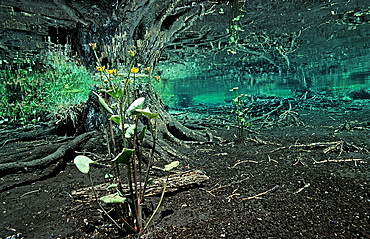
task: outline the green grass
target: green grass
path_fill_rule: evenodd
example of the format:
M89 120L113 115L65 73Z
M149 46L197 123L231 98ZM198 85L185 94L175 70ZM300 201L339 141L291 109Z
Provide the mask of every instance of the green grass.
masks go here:
M32 62L28 60L17 59L11 63L5 62L6 66L0 71L1 86L0 87L0 125L8 124L17 125L21 125L43 121L47 121L60 110L69 106L79 104L87 100L91 86L96 83L92 79L90 74L85 67L80 66L70 58L56 53L49 53L46 58L46 64L40 69L36 70ZM1 65L4 66L4 61Z

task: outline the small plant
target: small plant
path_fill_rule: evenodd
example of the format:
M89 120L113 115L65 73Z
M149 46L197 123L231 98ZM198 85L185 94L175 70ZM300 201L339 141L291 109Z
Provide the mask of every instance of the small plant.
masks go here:
M145 198L145 192L150 182L149 177L149 173L152 168L156 143L156 119L159 118L158 114L150 111L149 107L144 107L146 98L140 97L134 99L136 86L140 80L142 87L150 87L151 69L147 67L143 70L147 73L139 77L140 68L136 66L136 51L131 51L127 52L130 59L126 74L121 74L117 69L106 69L99 61L96 50L97 47L95 43L91 43L90 45L97 60L97 70L100 74L101 78L104 83L102 89L95 93L99 102L101 107L108 150L111 160L114 172L114 183L108 188L116 191L112 194L106 195L97 200L99 205L114 223L118 228L129 233L142 233L149 225L163 200L165 190L165 186L159 203L153 214L148 220L144 220L143 215L143 205ZM80 155L75 158L75 164L82 173L89 173L89 165L97 163L85 156ZM145 139L151 137L152 146L148 158L146 166L143 161L143 143ZM100 201L107 204L113 204L117 218L111 217L104 209ZM174 168L178 166L180 162L176 161L170 164L165 166L164 170L169 172ZM130 192L125 196L122 190L123 186L122 179L126 178L127 184ZM119 131L119 140L115 136L115 132ZM126 173L122 175L122 167L124 168ZM94 192L97 199L98 199L96 192ZM158 76L153 78L157 80ZM143 76L147 81L143 80Z
M90 164L98 164L98 162L92 160L88 157L80 155L74 159L74 163L81 173L88 174L89 179L95 199L100 208L104 213L119 229L123 230L128 229L133 232L143 232L149 226L162 203L166 189L168 177L173 168L177 167L180 164L177 160L165 166L163 170L168 172L168 175L164 184L162 193L159 201L157 206L148 220L146 221L145 226L142 225L140 230L135 220L130 219L130 211L124 212L123 213L119 210L115 211L118 213L120 222L116 219L115 219L106 211L101 202L108 204L114 204L116 209L123 208L118 206L121 205L127 204L127 198L119 189L119 184L113 184L108 187L107 191L115 188L116 192L99 198L99 197L95 189L94 183L91 176L90 169ZM139 211L134 210L136 214L142 211L142 204L139 204ZM132 154L132 152L125 154L127 155ZM140 194L139 196L144 196L144 194ZM121 163L119 162L116 161L116 163Z
M251 124L247 122L249 108L246 107L245 104L248 95L244 94L239 94L233 99L232 100L233 107L231 111L232 114L234 114L236 120L237 126L236 124L237 132L235 136L237 144L238 143L242 143L245 141L247 130L247 128L251 126ZM231 89L230 92L238 91L238 87L234 87L236 88Z

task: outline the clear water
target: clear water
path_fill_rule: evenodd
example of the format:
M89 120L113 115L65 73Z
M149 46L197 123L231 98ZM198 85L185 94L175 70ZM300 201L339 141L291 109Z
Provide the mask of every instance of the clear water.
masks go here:
M363 56L355 59L349 59L334 70L327 69L327 72L320 72L307 68L303 68L297 71L293 74L289 73L282 74L274 73L252 76L250 75L241 77L233 72L226 72L222 74L196 69L193 65L188 68L182 65L180 68L173 65L162 75L163 80L158 89L164 100L169 106L185 108L197 105L220 105L229 103L231 99L242 93L249 94L264 94L285 97L293 96L296 91L301 91L305 89L309 89L313 91L330 91L339 97L346 97L349 91L360 89L370 90L370 65L368 56ZM191 75L198 72L202 72L195 76ZM235 86L239 89L231 91Z

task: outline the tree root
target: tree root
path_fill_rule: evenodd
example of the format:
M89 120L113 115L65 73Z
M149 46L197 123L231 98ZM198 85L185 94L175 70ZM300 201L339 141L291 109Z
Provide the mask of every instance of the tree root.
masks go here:
M52 164L55 164L66 155L67 151L76 150L97 132L88 132L80 135L71 141L67 143L61 145L55 152L40 159L37 159L25 162L14 162L4 163L0 164L0 174L3 176L13 173L18 172L24 172L30 171L36 169L45 168Z

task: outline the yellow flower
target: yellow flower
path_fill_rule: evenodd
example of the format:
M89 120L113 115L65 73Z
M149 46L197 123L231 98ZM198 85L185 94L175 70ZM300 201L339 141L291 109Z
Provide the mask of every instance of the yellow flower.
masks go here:
M154 78L158 83L160 80L160 76L159 75L155 75Z
M115 69L113 69L109 70L107 69L105 70L107 74L117 74L117 70Z
M65 89L68 89L69 88L69 84L65 84Z
M99 71L104 71L105 70L105 66L98 66L95 68Z
M152 71L151 70L151 67L147 67L144 69L148 72Z
M96 49L97 43L89 43L89 45L94 51Z
M130 73L138 73L139 72L139 68L132 67L130 71L132 72Z

